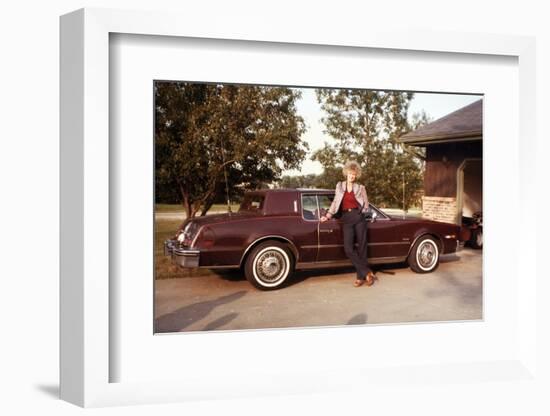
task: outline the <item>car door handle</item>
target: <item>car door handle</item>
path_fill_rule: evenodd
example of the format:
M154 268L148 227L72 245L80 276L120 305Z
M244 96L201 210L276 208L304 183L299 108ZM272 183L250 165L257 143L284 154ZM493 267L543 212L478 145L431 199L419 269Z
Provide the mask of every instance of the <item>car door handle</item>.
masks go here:
M334 231L331 229L320 229L320 232L323 233L331 233Z

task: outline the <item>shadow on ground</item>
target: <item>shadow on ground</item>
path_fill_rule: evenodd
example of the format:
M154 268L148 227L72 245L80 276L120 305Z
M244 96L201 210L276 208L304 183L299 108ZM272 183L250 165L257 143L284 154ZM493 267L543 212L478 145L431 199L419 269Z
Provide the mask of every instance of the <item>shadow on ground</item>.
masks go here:
M236 313L231 313L226 315L225 315L211 322L204 327L203 330L214 330L219 328L227 324L236 318L239 315Z
M212 274L219 277L224 280L231 281L240 281L245 280L244 272L240 269L211 269Z
M326 276L331 276L342 274L355 274L356 272L354 266L347 266L343 267L322 269L300 270L295 272L287 284L289 286L303 282L309 279L322 278ZM372 265L371 267L374 273L394 274L396 273L390 269L407 268L409 267L404 263L398 263L394 264L386 264Z
M449 263L459 261L462 259L459 256L454 253L450 254L441 255L440 260L440 264L443 263Z
M161 316L155 320L155 332L178 332L183 330L198 321L209 315L213 309L221 305L233 302L241 298L246 295L247 291L240 291L229 295L218 297L217 299L195 303L181 308L173 312ZM204 329L215 329L226 324L235 318L239 314L233 313L224 316L208 324Z
M363 313L361 313L352 317L347 323L347 325L359 325L366 324L367 322L367 314Z

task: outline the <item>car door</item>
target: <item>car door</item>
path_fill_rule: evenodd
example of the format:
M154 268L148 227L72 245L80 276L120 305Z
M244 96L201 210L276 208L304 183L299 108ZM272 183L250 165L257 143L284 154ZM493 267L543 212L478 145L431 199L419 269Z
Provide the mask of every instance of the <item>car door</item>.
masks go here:
M300 262L307 263L312 263L316 261L317 257L319 240L318 239L318 234L319 214L316 194L302 194L300 203L301 219L299 226L292 230L300 253Z
M371 205L369 209L371 213L376 215L374 220L368 222L367 232L368 250L368 259L375 259L392 257L391 248L395 240L395 231L390 218ZM317 261L338 261L347 259L344 251L343 240L343 224L338 215L323 223L319 223L319 249ZM334 197L334 194L318 194L319 207L322 215L327 212Z
M338 215L333 217L329 220L323 223L319 222L318 226L319 230L319 249L317 257L317 261L338 261L347 260L344 250L343 239L343 232L341 220ZM321 217L327 212L334 198L334 194L318 194L317 198Z
M369 212L373 219L368 221L367 233L368 249L368 259L379 259L393 257L392 252L392 248L395 241L395 228L390 218L375 207L370 204Z

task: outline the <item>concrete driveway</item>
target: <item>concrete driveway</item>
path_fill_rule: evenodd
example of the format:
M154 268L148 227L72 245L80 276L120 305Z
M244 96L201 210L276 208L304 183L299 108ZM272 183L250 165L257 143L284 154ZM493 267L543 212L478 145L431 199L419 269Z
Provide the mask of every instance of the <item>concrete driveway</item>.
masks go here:
M404 265L379 266L374 269L379 279L373 286L352 287L355 275L352 268L304 271L296 272L288 286L277 291L263 292L252 287L239 272L234 272L207 276L160 280L156 281L155 292L155 318L156 332L165 332L300 327L437 321L482 319L482 251L465 248L456 254L442 256L440 265L435 272L427 274L416 274Z

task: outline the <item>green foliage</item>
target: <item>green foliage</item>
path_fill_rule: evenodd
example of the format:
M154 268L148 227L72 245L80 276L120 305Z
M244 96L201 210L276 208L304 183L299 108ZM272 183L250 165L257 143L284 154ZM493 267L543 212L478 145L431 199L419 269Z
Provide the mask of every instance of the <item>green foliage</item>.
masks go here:
M419 194L423 185L423 168L422 151L403 144L397 138L428 121L426 113L416 116L416 126L411 126L407 120L408 106L414 94L409 92L394 92L342 89L317 89L317 98L326 115L322 120L328 134L337 140L335 145L325 143L325 147L313 153L312 159L320 162L324 168L325 187L334 187L336 182L344 179L340 169L347 160L356 160L362 166L363 174L359 181L366 186L369 200L380 206L403 206L403 182L405 182L405 209L417 204Z
M313 174L309 174L307 175L302 175L294 176L286 175L281 178L281 180L277 183L277 187L282 188L289 188L293 189L302 188L317 188L317 175Z
M276 87L197 84L182 82L155 82L155 172L157 195L173 199L174 188L189 218L200 212L203 216L215 202L226 202L226 175L230 200L237 200L246 189L259 188L279 178L283 169L293 169L299 167L306 154L307 146L300 138L306 128L303 119L297 115L295 103L300 96L299 92L290 88Z

